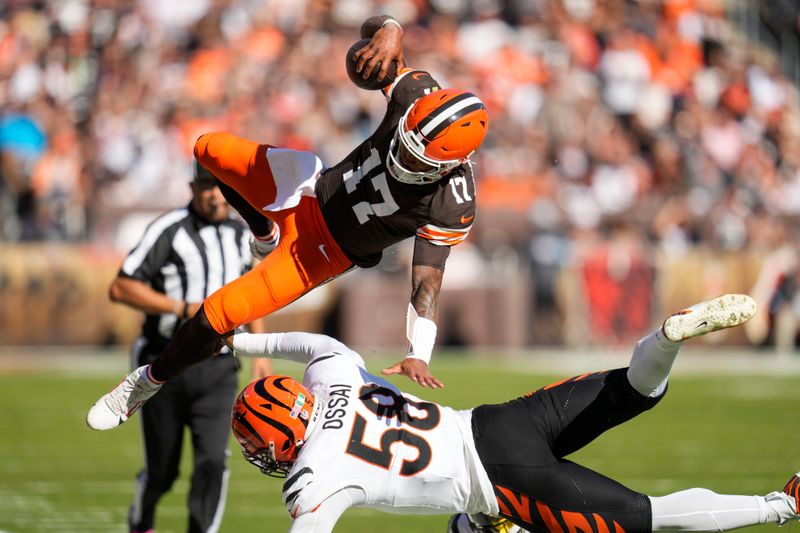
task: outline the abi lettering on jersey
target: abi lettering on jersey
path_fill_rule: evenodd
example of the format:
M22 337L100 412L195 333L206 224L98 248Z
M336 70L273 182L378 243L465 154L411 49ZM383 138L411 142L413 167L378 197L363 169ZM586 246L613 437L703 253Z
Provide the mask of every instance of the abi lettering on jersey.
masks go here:
M346 413L346 409L349 404L349 396L352 390L351 385L345 384L330 384L330 396L324 416L325 420L322 425L322 429L341 429L344 424L343 419Z

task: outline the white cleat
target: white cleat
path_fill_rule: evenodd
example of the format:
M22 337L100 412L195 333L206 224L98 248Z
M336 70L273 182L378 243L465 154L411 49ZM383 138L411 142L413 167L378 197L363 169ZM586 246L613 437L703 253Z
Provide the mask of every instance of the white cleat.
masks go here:
M663 334L671 341L678 342L715 331L737 326L749 320L756 312L757 306L754 300L749 296L741 294L726 294L716 298L696 304L667 318L662 327Z
M131 373L114 389L100 398L89 410L86 421L88 426L95 430L105 430L112 429L122 424L131 416L151 397L160 389L163 384L155 382L149 376L149 364L138 368Z
M800 521L800 473L796 473L789 481L781 492L773 492L765 496L766 503L777 515L777 523L780 525L793 521Z

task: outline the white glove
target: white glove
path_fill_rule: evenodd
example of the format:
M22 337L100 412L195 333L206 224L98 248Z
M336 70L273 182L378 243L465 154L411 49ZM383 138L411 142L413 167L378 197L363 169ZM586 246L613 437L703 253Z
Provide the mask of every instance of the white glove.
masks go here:
M278 225L274 223L272 232L268 235L264 237L258 237L251 234L249 241L250 250L254 258L258 260L262 260L278 246L280 235L280 231Z

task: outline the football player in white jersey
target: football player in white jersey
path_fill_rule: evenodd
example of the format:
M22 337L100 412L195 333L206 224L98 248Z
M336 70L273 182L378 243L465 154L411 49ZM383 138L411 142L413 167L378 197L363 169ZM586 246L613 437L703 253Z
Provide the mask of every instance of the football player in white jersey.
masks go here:
M447 529L454 533L481 531L589 532L722 531L750 525L800 520L798 496L800 480L796 474L783 489L764 496L721 495L698 487L655 498L635 491L564 458L609 429L654 406L665 395L669 372L683 340L740 324L754 315L757 306L749 296L729 294L696 305L669 317L661 328L637 342L629 367L568 378L506 403L459 411L405 394L380 377L368 373L361 356L333 338L309 333L237 334L229 341L240 355L282 357L307 364L302 384L287 376L273 376L252 382L237 398L232 413L232 429L246 459L269 475L286 476L282 498L293 520L290 532L330 532L347 508L361 506L408 514L453 514Z

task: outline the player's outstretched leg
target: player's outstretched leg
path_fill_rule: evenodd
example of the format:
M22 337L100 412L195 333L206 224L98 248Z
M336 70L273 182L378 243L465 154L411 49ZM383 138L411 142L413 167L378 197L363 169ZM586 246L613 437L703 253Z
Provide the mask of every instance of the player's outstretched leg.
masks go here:
M159 390L163 383L153 379L149 371L151 365L145 365L136 369L123 379L118 386L100 398L89 411L87 417L87 425L94 430L106 430L114 428L122 424L131 416L151 397Z
M655 398L661 396L666 389L669 373L683 341L704 334L740 325L750 319L756 312L756 302L745 294L726 294L716 298L696 304L667 318L660 329L641 339L636 345L627 374L630 383L637 391L646 396Z
M749 296L742 294L726 294L716 298L696 304L667 318L662 326L662 330L667 339L674 342L682 341L712 332L740 325L748 320L756 313L757 307L755 301Z
M763 496L725 495L701 488L694 488L659 497L650 497L652 512L652 531L726 531L761 524L773 523L781 525L794 521L800 521L800 495L797 491L800 487L800 474L795 474L782 491L776 491Z
M220 344L222 335L215 330L208 322L204 303L193 317L182 324L165 349L151 364L138 368L131 373L114 389L99 399L92 407L87 416L87 424L94 430L105 430L114 428L122 424L150 398L158 391L164 382L177 376L194 364L211 357ZM234 329L240 324L233 324L228 330Z
M497 518L481 513L474 514L458 513L449 518L447 529L447 533L525 533L527 532L507 519L501 517Z

